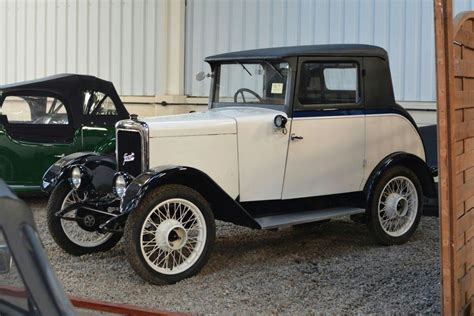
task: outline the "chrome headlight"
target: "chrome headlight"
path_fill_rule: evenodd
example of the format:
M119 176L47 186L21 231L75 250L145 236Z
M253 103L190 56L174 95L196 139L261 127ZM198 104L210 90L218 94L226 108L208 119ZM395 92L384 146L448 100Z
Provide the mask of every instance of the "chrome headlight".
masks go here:
M113 188L114 192L119 198L123 198L125 194L126 189L132 178L127 174L125 173L117 173L114 177L114 183Z
M78 167L74 167L71 171L70 183L73 189L77 190L80 186L82 181L82 177L83 175L81 169Z

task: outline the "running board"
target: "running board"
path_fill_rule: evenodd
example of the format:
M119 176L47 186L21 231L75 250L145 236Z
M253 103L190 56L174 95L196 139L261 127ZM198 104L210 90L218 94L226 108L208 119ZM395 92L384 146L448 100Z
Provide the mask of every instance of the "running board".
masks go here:
M329 219L334 217L351 215L364 213L366 209L360 208L350 208L339 207L335 208L332 208L316 210L312 211L294 212L279 215L259 217L255 218L255 221L260 225L262 229L271 229L280 227L289 226L324 220Z

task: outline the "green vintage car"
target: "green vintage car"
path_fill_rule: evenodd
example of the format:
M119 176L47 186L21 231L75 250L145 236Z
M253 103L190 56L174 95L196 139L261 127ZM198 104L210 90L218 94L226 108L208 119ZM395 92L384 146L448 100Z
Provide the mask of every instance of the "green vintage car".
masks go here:
M0 86L0 175L15 192L22 193L29 193L40 192L41 179L46 170L55 162L66 155L76 152L89 151L113 155L115 150L115 122L130 117L112 83L92 76L72 74L62 74L35 80Z

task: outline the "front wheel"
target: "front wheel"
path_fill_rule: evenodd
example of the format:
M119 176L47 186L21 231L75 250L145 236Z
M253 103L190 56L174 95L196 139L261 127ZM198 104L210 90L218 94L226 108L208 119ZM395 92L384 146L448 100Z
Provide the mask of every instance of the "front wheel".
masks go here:
M54 214L73 204L84 200L86 196L80 194L71 188L67 181L63 181L56 186L50 197L47 208L47 221L49 231L55 241L62 249L71 254L78 256L86 254L107 251L114 247L121 238L121 233L102 233L97 231L100 220L96 213L81 209L72 209L64 215L69 218L82 218L82 221L75 221L58 217Z
M188 187L180 185L168 185L157 188L147 195L130 215L125 226L124 241L126 254L132 268L145 280L154 284L171 284L192 276L198 273L208 260L215 237L215 222L213 214L206 200L196 191Z
M423 207L423 197L421 184L415 173L406 167L397 166L390 169L383 174L381 179L375 187L373 194L372 200L369 207L370 217L369 225L374 236L379 243L386 245L401 244L406 242L414 233L419 223Z

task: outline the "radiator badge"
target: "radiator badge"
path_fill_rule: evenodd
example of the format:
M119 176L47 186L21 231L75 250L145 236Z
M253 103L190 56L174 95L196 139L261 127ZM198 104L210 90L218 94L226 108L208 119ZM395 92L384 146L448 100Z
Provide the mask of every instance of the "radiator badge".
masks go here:
M135 159L135 153L133 152L129 153L131 154L124 153L123 158L123 164L124 166L126 162L133 162Z

